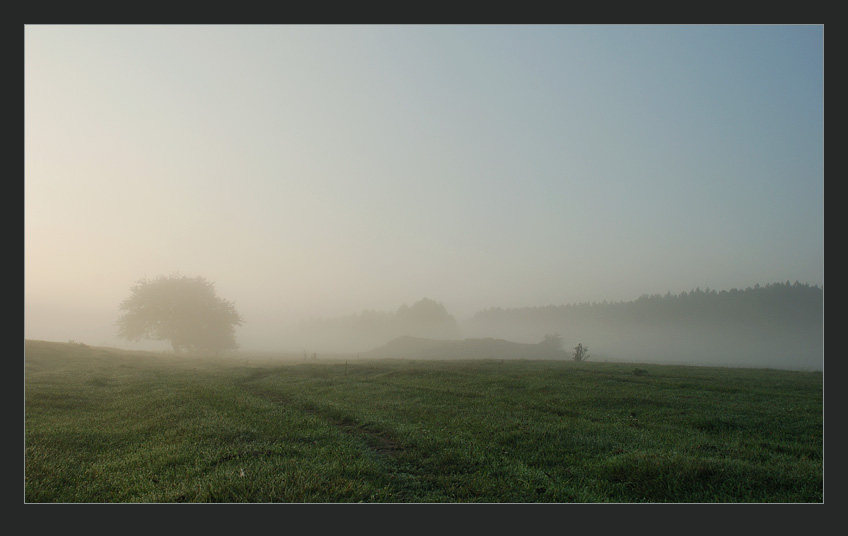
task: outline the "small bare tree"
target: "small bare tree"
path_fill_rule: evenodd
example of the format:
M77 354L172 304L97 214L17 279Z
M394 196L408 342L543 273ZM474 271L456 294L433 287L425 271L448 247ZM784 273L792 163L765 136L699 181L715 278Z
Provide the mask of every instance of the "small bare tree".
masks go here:
M589 356L588 350L588 346L584 346L580 342L574 349L573 360L578 362L582 362L587 360Z

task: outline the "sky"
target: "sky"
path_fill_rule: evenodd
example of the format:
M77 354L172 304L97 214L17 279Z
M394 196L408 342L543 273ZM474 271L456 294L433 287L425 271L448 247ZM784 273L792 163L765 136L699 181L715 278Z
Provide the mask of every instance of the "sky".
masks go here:
M306 318L346 316L363 310L392 311L426 297L439 302L460 321L485 308L633 300L644 294L737 288L789 281L824 286L824 28L816 25L25 25L24 37L24 338L131 347L115 337L118 306L139 279L177 273L211 280L219 296L234 303L246 322L236 333L243 350L281 345L281 327Z

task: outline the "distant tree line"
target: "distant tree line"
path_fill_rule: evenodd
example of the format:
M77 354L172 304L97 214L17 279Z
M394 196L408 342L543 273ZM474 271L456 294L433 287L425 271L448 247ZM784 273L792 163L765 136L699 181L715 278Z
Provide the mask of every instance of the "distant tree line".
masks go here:
M785 282L721 291L697 288L689 292L644 295L635 300L623 302L602 302L517 308L490 308L480 311L461 325L466 337L494 336L521 342L537 341L546 333L560 333L570 348L580 342L591 343L597 359L617 358L706 363L715 362L773 366L821 367L823 362L823 288L806 284Z
M718 291L698 288L689 292L643 295L636 300L623 302L598 302L553 306L514 308L488 308L475 314L471 322L481 324L497 324L512 323L538 325L542 329L553 329L565 323L588 321L628 322L637 324L676 323L743 324L774 327L785 325L795 327L823 325L823 290L819 287L797 282L787 283L774 283L763 286L757 285L740 290L736 289Z
M365 311L345 317L312 320L303 324L298 335L304 346L332 352L367 351L402 336L444 340L489 338L532 345L561 352L562 348L593 347L593 360L618 359L671 360L702 363L711 362L809 367L821 367L823 351L823 290L807 284L785 282L721 291L697 288L688 292L645 295L631 301L603 302L516 308L487 308L459 324L441 303L426 298L410 306L404 304L395 312ZM481 348L466 346L461 349L466 353L478 350L484 354L492 353L491 345ZM531 351L522 347L511 349L517 352ZM578 360L588 357L581 352Z

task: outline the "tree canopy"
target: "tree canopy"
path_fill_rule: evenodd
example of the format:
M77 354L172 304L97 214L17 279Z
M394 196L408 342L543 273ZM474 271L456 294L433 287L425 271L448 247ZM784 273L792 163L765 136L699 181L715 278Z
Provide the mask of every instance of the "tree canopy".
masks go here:
M119 337L134 341L145 339L169 342L175 351L219 351L238 348L234 330L244 322L232 303L217 296L213 284L202 277L193 277L177 275L161 276L154 279L142 278L131 289L131 295L120 304L119 309L122 313L117 322Z

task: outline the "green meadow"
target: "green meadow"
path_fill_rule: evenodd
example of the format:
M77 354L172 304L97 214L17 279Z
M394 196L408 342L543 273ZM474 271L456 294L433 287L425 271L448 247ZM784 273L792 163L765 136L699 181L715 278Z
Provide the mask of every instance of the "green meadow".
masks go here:
M425 360L344 358L307 360L268 355L206 357L126 351L67 343L25 341L25 503L823 503L823 372L541 360Z

